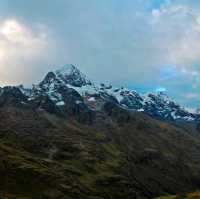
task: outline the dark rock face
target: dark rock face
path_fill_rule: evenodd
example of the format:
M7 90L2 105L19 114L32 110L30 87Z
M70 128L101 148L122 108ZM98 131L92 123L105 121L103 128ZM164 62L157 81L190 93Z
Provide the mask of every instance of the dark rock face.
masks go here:
M121 92L121 94L123 97L123 98L120 103L123 105L124 105L129 108L135 110L142 109L143 107L142 103L143 101L142 97L138 94L135 92L131 92L123 91L125 92Z
M121 108L118 104L112 102L108 102L104 104L104 109L105 111L108 115L109 116L115 120L118 124L122 125L132 121L133 121L131 117L131 116L130 112L126 110Z
M44 110L50 113L55 114L59 114L59 110L56 106L55 104L48 96L38 95L37 97L32 100L29 101L30 104L33 109L38 110Z
M0 106L21 106L25 104L26 102L27 104L27 97L21 92L19 88L15 87L5 87L0 90Z
M64 107L65 111L68 115L69 116L73 116L80 122L91 124L94 119L94 115L93 110L92 112L84 102L82 96L80 96L80 94L74 90L75 89L61 87L58 91L62 96L62 97L64 100L65 105Z
M49 88L47 87L51 85L51 83L55 83L53 84L58 85L62 83L57 79L55 74L53 72L49 72L45 77L43 81L38 85L44 90Z

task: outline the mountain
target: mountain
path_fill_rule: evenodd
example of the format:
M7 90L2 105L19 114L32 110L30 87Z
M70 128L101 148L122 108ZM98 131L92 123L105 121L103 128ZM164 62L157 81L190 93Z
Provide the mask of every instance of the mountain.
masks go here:
M191 113L175 103L163 93L143 95L125 88L116 88L111 85L93 83L73 65L68 65L58 70L49 72L41 82L29 89L20 86L12 87L8 86L0 89L0 186L0 198L33 199L39 198L44 199L136 199L146 199L166 195L176 195L192 192L200 189L200 127L197 113Z
M142 95L133 90L127 89L123 87L119 88L114 87L111 85L107 85L103 83L98 84L91 81L81 72L73 65L66 65L55 71L51 72L47 74L43 81L36 85L30 90L26 89L21 86L19 88L21 91L29 100L31 102L39 97L45 97L52 103L51 107L55 105L54 109L66 106L66 99L65 95L68 95L67 91L73 92L71 95L76 96L76 103L86 107L92 111L101 110L103 104L110 101L117 104L122 108L127 109L131 111L135 111L144 112L156 118L173 121L198 121L200 115L197 113L191 112L182 107L168 97L165 93L161 92L157 93L149 93Z

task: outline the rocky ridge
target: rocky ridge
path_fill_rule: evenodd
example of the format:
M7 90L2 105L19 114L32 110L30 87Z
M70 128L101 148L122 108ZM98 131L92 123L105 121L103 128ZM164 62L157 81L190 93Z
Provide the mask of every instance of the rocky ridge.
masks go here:
M49 72L46 76L39 84L35 85L30 89L24 88L23 86L13 87L5 87L0 89L0 104L9 103L16 103L23 106L34 106L34 108L43 109L50 112L59 112L63 114L66 112L81 114L81 112L87 112L91 118L92 112L100 111L103 110L104 104L108 102L111 102L123 109L147 113L147 114L156 118L172 121L186 121L190 122L199 121L200 115L189 111L172 100L163 92L157 93L148 93L143 95L138 93L137 92L123 87L119 88L114 87L111 85L107 85L103 83L98 84L91 81L73 65L66 65L55 71Z

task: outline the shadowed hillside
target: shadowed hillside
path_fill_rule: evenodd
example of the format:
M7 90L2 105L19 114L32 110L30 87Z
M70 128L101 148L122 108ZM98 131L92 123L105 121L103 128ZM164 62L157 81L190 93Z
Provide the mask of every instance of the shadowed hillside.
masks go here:
M0 164L1 180L0 187L2 194L8 194L10 198L82 198L106 198L151 198L156 196L186 192L196 190L200 185L200 169L199 165L200 161L200 141L196 136L192 136L185 131L172 125L159 121L153 119L141 113L130 113L120 109L117 106L104 113L98 115L92 125L81 124L74 120L67 119L42 111L34 111L30 109L21 109L13 107L0 109L0 134L1 138L0 145L0 149L1 159ZM101 118L106 117L106 120Z

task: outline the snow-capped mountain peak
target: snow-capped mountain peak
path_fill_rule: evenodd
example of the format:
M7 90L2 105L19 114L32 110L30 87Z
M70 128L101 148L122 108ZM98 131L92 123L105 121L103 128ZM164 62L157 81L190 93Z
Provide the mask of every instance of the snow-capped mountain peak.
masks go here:
M79 87L87 85L91 85L91 81L87 79L86 75L85 75L77 68L73 65L71 64L67 64L62 67L54 72L58 78L62 81L67 84L69 84L73 86Z
M88 108L94 110L94 111L103 109L104 103L111 102L116 104L122 108L127 110L132 111L144 112L153 117L169 120L174 120L195 121L200 119L200 114L196 113L193 113L182 107L173 100L168 97L165 92L153 93L148 93L143 95L133 90L122 87L118 88L111 85L107 85L103 83L96 83L92 82L77 68L73 65L69 64L64 66L57 70L47 74L43 81L33 87L31 91L23 88L24 87L19 87L22 93L28 97L29 101L37 99L43 99L43 97L47 97L55 106L65 106L69 94L80 102L85 104Z

